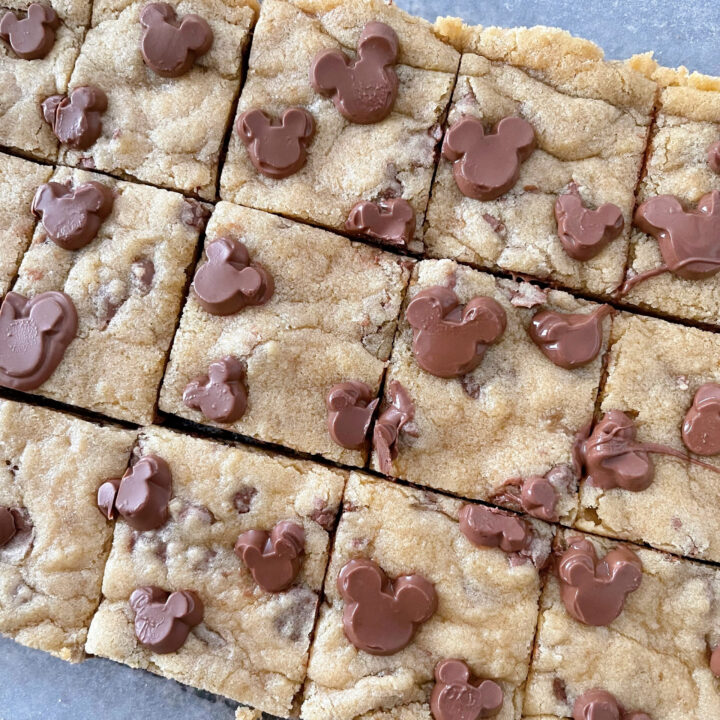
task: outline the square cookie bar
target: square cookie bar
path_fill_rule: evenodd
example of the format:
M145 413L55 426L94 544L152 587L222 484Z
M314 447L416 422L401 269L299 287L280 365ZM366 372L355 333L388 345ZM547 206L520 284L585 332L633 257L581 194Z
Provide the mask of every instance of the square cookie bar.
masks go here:
M90 22L92 0L43 0L41 4L35 0L1 0L0 5L0 97L0 145L13 148L26 155L54 161L58 154L58 142L49 125L45 122L41 105L48 97L65 92L87 28Z
M580 489L580 505L576 526L595 533L646 543L679 554L720 562L720 539L715 514L707 509L716 507L720 501L720 431L717 421L717 409L720 402L720 336L654 319L623 314L615 319L612 329L607 378L602 390L599 421L586 445L584 479ZM673 453L701 452L693 458L710 464L710 469L692 464L685 459L662 453L663 448ZM616 442L603 447L612 433Z
M631 237L630 257L622 301L659 313L716 326L720 323L720 254L717 247L720 234L720 79L661 67L648 56L636 56L629 63L658 82L661 88L658 111L652 130L643 179L638 189L634 231ZM683 215L690 224L683 227ZM681 212L669 215L673 208Z
M720 716L720 682L710 669L711 654L720 642L720 570L655 551L564 531L556 539L558 572L547 577L540 604L540 621L525 695L524 712L526 717L570 718L576 703L585 707L592 698L587 691L600 690L610 694L628 712L647 713L636 720L671 720L699 720ZM602 599L620 614L606 625L590 625L575 618L607 622L609 617L589 616L593 597ZM596 570L611 568L613 578L602 581L602 570L593 578L590 574L593 564ZM574 717L593 717L589 714Z
M592 419L609 331L609 308L581 301L559 290L542 290L530 284L501 279L446 260L426 260L416 266L401 316L385 385L386 405L393 405L398 382L414 406L411 422L399 428L387 459L374 452L372 466L386 474L460 495L537 513L543 519L569 521L575 516L578 472L574 460L575 437ZM577 367L559 365L580 349ZM529 333L536 324L544 340L541 346ZM382 406L374 437L377 442L384 411ZM544 512L529 496L543 497ZM551 347L556 340L560 348L554 353Z
M557 29L543 27L510 29L469 27L452 18L438 19L437 29L464 50L448 120L448 128L427 214L425 241L430 256L450 258L489 268L499 268L538 277L574 289L601 295L611 292L622 282L636 186L643 158L656 85L621 63L605 61L600 47Z
M97 488L109 477L121 475L127 466L135 438L135 432L96 425L58 412L8 401L0 401L0 498L0 632L25 645L43 650L66 660L79 661L84 657L84 646L91 618L100 601L102 575L111 544L112 528L98 511L96 503Z
M465 505L454 499L356 474L349 480L325 586L325 596L313 643L301 716L306 720L354 720L359 719L430 720L430 697L441 692L443 672L436 667L446 659L460 660L474 677L490 680L503 690L497 719L520 718L524 686L537 619L540 578L538 567L543 566L550 552L552 527L539 521L521 521L517 516L491 515L520 528L527 546L521 554L508 553L496 546L479 547L466 536L465 512L492 512L482 505ZM384 616L394 599L400 623ZM473 709L490 698L472 697L472 692L465 695ZM418 596L435 601L435 606L421 606ZM432 700L441 707L448 702L448 697ZM408 616L415 619L408 628L401 625ZM378 578L386 578L388 584L376 585Z
M139 531L121 516L117 521L112 547L103 582L103 601L91 625L87 647L89 652L148 670L198 688L223 695L286 718L305 677L309 645L328 557L329 535L334 526L347 474L314 464L240 447L231 447L153 427L141 431L137 454L140 459L152 455L165 462L172 481L167 520L159 528ZM194 592L204 609L172 647L156 648L142 631L143 609L130 599L137 588L153 586L167 593ZM264 548L268 532L290 523L302 538L290 547L301 555L286 562L272 535L273 549ZM237 554L239 536L249 533L259 549L253 559L246 550L243 561ZM263 589L278 568L287 589Z
M369 425L395 331L411 261L281 217L221 202L217 207L208 226L204 256L199 265L172 350L160 398L160 409L198 422L213 424L254 438L355 465L363 465L366 454L362 429L358 443L336 444L328 431L327 395L336 384L352 381L365 383L365 408L353 408L362 416L360 425ZM247 250L250 264L270 277L271 296L255 299L263 305L225 308L234 314L218 315L224 308L208 303L216 287L223 284L224 298L240 297L235 290L248 258L239 258ZM243 396L242 407L235 413L220 412L222 388L235 381L234 390ZM236 367L236 375L230 375L230 364ZM217 375L221 360L225 368ZM228 252L229 262L221 259Z
M224 136L231 120L232 106L240 90L242 58L256 15L256 0L172 0L159 5L165 8L148 15L145 0L99 0L94 3L92 25L84 42L70 81L70 92L85 85L99 88L107 97L107 109L100 116L102 126L98 138L84 149L62 146L61 161L66 164L100 170L211 199L215 197L219 158ZM187 50L188 40L180 30L171 31L167 27L181 23L190 25L189 15L199 15L202 20L187 28L186 35L193 33L213 41L207 52Z
M459 61L459 52L435 36L431 25L379 0L268 0L263 3L251 50L248 71L221 181L222 199L293 217L334 229L368 234L375 239L420 250L423 222L441 133L440 125L445 115ZM268 119L287 128L297 153L282 160L270 153L274 135L284 131L268 126ZM393 77L397 77L397 97L385 117L357 117L392 97ZM365 204L351 227L345 225L357 203ZM387 53L386 65L375 56L384 47ZM390 214L403 229L391 230ZM378 217L371 217L379 202L383 208ZM317 88L326 88L322 95L313 87L311 67ZM284 116L289 108L296 108L295 116ZM382 35L363 42L373 31ZM331 97L335 83L341 88ZM324 66L315 62L322 55ZM330 78L336 70L340 78Z
M8 290L16 274L24 252L30 243L35 225L35 219L31 212L31 205L34 193L39 185L49 180L53 172L52 168L0 153L0 298Z
M179 314L190 268L207 211L199 203L172 192L114 180L84 171L59 168L52 179L59 184L40 205L44 209L32 242L23 259L13 291L30 298L49 291L63 291L75 307L78 318L76 335L71 339L54 372L33 391L50 398L142 425L152 421L166 357ZM68 250L54 242L49 234L59 235L63 244L62 219L68 205L76 205L93 196L100 209L83 214L82 241L90 241L78 250ZM93 194L87 190L88 183L98 183ZM108 195L113 201L108 209ZM98 189L104 199L98 200Z

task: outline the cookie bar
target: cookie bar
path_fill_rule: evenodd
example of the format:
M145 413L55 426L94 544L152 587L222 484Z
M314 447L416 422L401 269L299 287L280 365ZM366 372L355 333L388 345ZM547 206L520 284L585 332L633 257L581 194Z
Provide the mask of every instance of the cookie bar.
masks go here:
M0 452L3 462L0 473L0 631L24 645L44 650L65 660L78 661L83 658L85 641L90 620L100 601L101 580L111 541L112 528L97 511L95 496L98 486L109 477L122 474L126 468L135 438L135 432L95 425L54 411L0 400Z
M30 211L32 199L38 185L50 179L52 168L40 165L8 155L0 154L0 297L8 290L15 277L23 255L32 237L35 221Z
M311 633L328 557L329 533L333 528L345 482L345 473L301 461L266 454L252 449L226 446L153 427L141 431L136 456L143 459L152 454L165 462L172 480L167 520L156 530L137 531L122 516L117 520L112 548L103 581L104 599L91 625L87 646L88 651L186 683L286 717L304 678ZM144 586L155 586L166 591L193 591L204 606L203 619L190 630L180 647L171 652L156 652L137 638L139 612L130 605L132 593ZM299 564L289 589L270 593L257 582L262 568L248 566L232 551L239 537L251 530L262 534L282 522L292 522L304 536Z
M611 411L622 411L627 417L628 434L623 448L618 443L613 451L620 461L639 462L644 476L635 478L626 471L623 477L597 476L598 466L591 461L580 489L580 506L576 527L612 537L645 542L674 553L716 561L720 560L720 540L717 536L715 518L707 510L718 502L720 489L720 447L701 447L704 435L710 444L717 433L714 423L718 405L701 398L715 387L720 394L720 372L716 359L720 353L720 338L715 334L654 319L623 314L615 319L612 330L607 377L601 396L600 415L607 422ZM695 458L711 465L706 468L664 453L663 446L674 452L701 451ZM597 424L592 436L601 442Z
M574 611L586 609L593 592L606 593L609 585L621 583L617 568L618 562L627 564L629 550L641 562L642 570L639 586L625 596L619 616L607 625L593 626L574 619L563 602L563 585L556 574L549 574L540 603L540 622L525 697L524 714L529 717L569 718L578 698L595 688L611 694L628 711L643 712L654 720L670 720L679 716L691 720L717 716L720 711L720 686L709 668L710 654L720 640L720 574L717 569L638 547L622 546L607 540L586 536L583 542L575 542L576 552L594 548L598 563L608 562L617 572L607 584L585 577L588 595L570 605ZM558 537L557 554L563 558L577 532L563 531ZM614 549L616 553L608 559L607 553ZM584 556L593 559L591 551Z
M488 679L502 688L502 705L496 718L520 718L523 690L536 623L540 581L539 571L549 555L552 527L535 520L527 522L502 516L506 520L520 523L528 545L519 553L508 553L498 547L479 547L466 538L462 516L470 510L491 511L483 506L467 505L449 498L355 474L348 484L325 586L325 596L313 644L301 716L307 720L349 720L361 717L405 720L430 719L430 704L437 664L446 659L461 660L474 677ZM422 579L427 592L436 594L436 611L416 628L413 637L399 650L388 645L401 629L389 622L374 651L365 650L362 622L354 627L349 611L351 585L341 583L349 569L375 566L394 583L394 593L401 597L403 584ZM371 612L382 617L383 606L365 595L358 600L354 613Z
M69 84L70 91L87 85L99 88L107 98L107 108L101 115L101 132L95 141L84 149L62 146L61 161L66 164L100 170L211 199L215 197L219 157L225 132L230 122L231 108L240 88L242 57L258 9L255 0L202 2L173 0L154 5L162 9L151 15L145 13L147 3L140 0L101 0L94 3L92 25L84 42ZM212 44L201 52L193 52L194 45L178 29L176 38L167 27L181 26L192 15L200 15L204 36ZM163 64L176 54L181 54L184 66L168 68Z
M29 298L50 291L64 291L74 306L78 317L77 331L54 372L35 390L38 394L113 417L142 424L151 422L164 366L187 283L186 275L192 262L207 211L198 203L176 193L119 181L80 170L59 167L52 179L54 183L34 205L40 217L31 246L25 254L13 291ZM83 213L78 232L70 237L63 233L63 220L67 213ZM84 211L86 201L99 203ZM85 243L79 250L64 249Z
M426 260L416 265L401 318L385 385L389 403L395 382L401 384L415 407L412 423L399 431L391 457L384 463L378 451L373 454L373 467L389 475L450 492L511 507L540 512L540 507L521 499L521 489L540 483L546 511L538 516L548 520L571 520L575 515L578 472L573 459L575 437L592 419L609 331L608 306L593 305L556 290L542 290L532 285L497 278L447 260ZM479 303L492 304L505 321L488 336L480 315L473 316ZM427 360L453 346L459 359L463 354L472 361L452 368L432 366ZM561 356L574 342L588 353L575 368L561 366L570 356L557 357L549 346L558 341ZM531 336L532 327L557 334L541 348ZM431 302L445 306L426 321L416 311ZM410 308L417 296L423 304Z
M687 72L684 68L672 70L658 66L649 56L637 56L630 61L631 65L654 79L661 87L658 112L653 126L643 179L638 190L636 220L631 240L631 250L623 301L662 314L717 326L720 309L720 283L717 238L720 231L720 149L720 79ZM699 223L688 231L669 219L662 206L669 203L681 210L676 217ZM656 217L648 216L646 210L655 206ZM663 241L655 239L662 233L669 238Z
M654 83L620 63L605 61L600 47L562 31L546 27L510 29L470 27L451 17L437 21L436 29L464 51L448 119L448 127L427 213L425 239L428 255L521 273L601 296L615 289L623 280L635 190L643 157L655 93Z
M345 230L416 250L422 249L422 226L441 133L440 127L450 96L459 60L458 52L435 36L429 24L379 0L348 1L304 0L270 0L264 2L253 39L246 81L240 99L237 118L221 180L222 199L300 219L333 229ZM349 98L342 107L344 114L335 106L344 103L340 91L328 98L334 83L352 83L351 70L346 66L339 79L323 78L325 70L332 76L333 68L316 71L315 88L309 75L319 56L342 65L354 63L346 57L358 58L358 75L366 70L374 50L362 50L364 38L373 30L382 34L383 46L391 45L384 75L382 64L357 80L358 87L365 87L368 96L353 111L363 113L376 102L370 95L386 82L397 94L385 118L348 116ZM250 110L285 128L292 127L284 112L293 108L306 119L290 137L296 144L301 141L305 165L278 180L263 173L254 164L268 155L244 120ZM396 234L372 226L383 218L362 219L351 211L363 202L388 219L398 201L415 231Z
M58 153L58 141L43 118L41 103L51 96L65 91L86 30L90 22L91 0L43 0L42 4L32 0L4 0L0 5L0 96L0 145L12 148L26 155L54 161ZM4 19L10 12L13 18Z
M208 226L204 257L200 262L171 353L160 399L160 409L198 422L216 425L254 438L355 465L363 465L365 454L362 436L355 450L334 443L328 428L327 395L336 384L354 380L366 384L368 404L377 394L390 351L410 265L408 260L278 216L221 202L216 208ZM224 307L233 314L217 315L225 310L206 302L215 287L226 283L230 299L244 265L231 259L242 250L274 287L271 296L258 306ZM227 377L214 380L217 362L238 364L235 381L240 382L245 400L243 412L220 416L217 408L203 401L202 393L213 398L214 386L227 385ZM366 426L370 421L373 405L364 412ZM203 389L199 398L195 380L199 377ZM229 253L231 258L224 262L216 253Z

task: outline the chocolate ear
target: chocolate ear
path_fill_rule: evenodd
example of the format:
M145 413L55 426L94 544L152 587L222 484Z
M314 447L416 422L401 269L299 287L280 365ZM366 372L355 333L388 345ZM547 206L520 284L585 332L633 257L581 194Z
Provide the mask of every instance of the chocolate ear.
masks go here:
M383 35L375 35L371 34L360 39L357 50L358 54L362 59L370 49L375 50L375 56L379 59L383 66L395 62L397 55L397 46L387 37Z
M307 138L313 135L314 129L314 119L308 112L300 108L290 108L283 113L282 120L282 126L290 131L299 138Z
M509 142L518 150L532 146L535 141L535 135L532 126L520 117L506 117L499 122L497 126L496 133Z
M435 669L435 678L437 682L448 685L457 684L468 684L470 677L470 673L466 664L459 660L450 659L439 662Z
M5 36L10 36L20 22L13 12L7 11L0 20L0 35Z
M642 229L642 224L649 225L655 228L663 230L668 229L672 224L674 217L684 215L684 209L681 203L676 197L668 195L663 195L651 198L643 203L636 211L636 222Z
M139 20L142 26L149 28L163 23L174 17L174 12L171 7L164 3L150 3L143 8L140 14Z
M478 331L478 341L487 344L493 343L504 333L507 323L507 316L502 306L491 298L483 297L474 298L467 304L463 313L463 320L475 324Z
M339 411L353 404L353 399L349 390L345 388L335 388L328 394L326 403L329 409L335 411Z
M258 109L252 109L242 114L236 124L237 132L243 137L250 141L261 135L263 131L271 124L267 115L262 111Z
M262 551L254 544L248 544L243 546L241 556L246 566L251 569L258 567L262 560Z
M317 57L311 68L311 83L318 92L327 93L331 93L336 90L335 78L347 71L349 62L347 56L336 50L327 50L320 53Z
M102 193L98 191L96 187L89 184L78 188L75 192L75 198L88 212L98 212L101 208L103 204L103 197Z
M642 579L642 572L634 564L628 563L624 563L615 569L613 576L613 584L615 584L627 593L634 591L639 587Z
M154 594L151 588L147 587L140 587L133 591L129 599L129 603L134 612L138 613L150 603Z
M30 312L30 318L36 326L39 331L46 332L52 329L58 321L62 319L63 313L59 305L52 300L48 299L32 306Z
M621 210L615 205L611 203L605 203L597 209L598 216L603 223L604 224L609 227L620 225L621 228L624 224L624 218Z
M172 592L166 601L165 606L165 610L170 617L180 619L188 615L192 608L190 604L189 599L183 592Z
M229 245L223 242L219 242L215 241L208 244L205 251L209 262L218 263L227 263L231 257L232 249Z
M468 116L463 118L452 126L447 131L443 144L443 154L448 160L455 161L481 143L485 136L482 122L476 118Z
M206 21L198 16L194 15L187 15L182 20L179 31L184 43L188 49L194 52L202 50L203 52L208 50L212 41L212 33Z
M382 591L382 580L381 571L376 567L368 565L364 565L352 569L352 570L345 579L343 593L346 598L353 601L359 602L365 599L371 600L377 597Z
M54 183L45 183L38 187L34 196L31 207L32 212L36 214L39 212L46 212L51 205L57 200L58 196Z
M591 558L585 555L576 555L560 561L559 573L562 580L574 587L578 587L582 585L590 579L594 578L595 568Z
M427 329L436 325L442 320L442 310L438 301L434 298L426 296L413 298L406 310L405 316L408 322L413 328L420 329Z
M413 575L398 579L396 586L396 601L401 611L409 622L422 623L429 619L435 611L437 606L437 597L433 585L423 577L418 575Z

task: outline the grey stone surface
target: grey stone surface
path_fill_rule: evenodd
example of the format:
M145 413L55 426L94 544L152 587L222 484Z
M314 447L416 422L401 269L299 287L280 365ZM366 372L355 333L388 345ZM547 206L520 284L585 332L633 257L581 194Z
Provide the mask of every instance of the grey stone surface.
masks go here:
M720 29L720 4L715 0L646 0L608 1L513 0L499 1L475 0L396 0L400 7L432 20L439 15L456 15L473 24L512 26L542 24L561 27L601 44L609 58L622 58L653 49L659 62L673 66L683 64L691 69L720 76L720 54L717 49ZM0 639L0 720L126 720L138 716L192 720L233 720L235 704L155 676L96 658L75 667L37 651L28 650L6 639Z

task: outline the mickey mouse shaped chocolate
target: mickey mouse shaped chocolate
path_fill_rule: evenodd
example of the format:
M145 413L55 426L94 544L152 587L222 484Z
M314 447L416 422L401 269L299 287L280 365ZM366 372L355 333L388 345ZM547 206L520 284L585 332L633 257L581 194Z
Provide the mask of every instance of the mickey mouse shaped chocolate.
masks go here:
M97 503L100 510L108 519L113 519L118 512L133 529L140 531L154 530L162 526L167 520L172 487L172 475L168 464L158 456L150 454L143 457L125 472L121 480L111 479L102 484L98 490Z
M143 29L141 41L141 51L145 64L158 75L168 78L175 78L188 72L193 66L197 58L208 52L213 42L213 33L207 21L195 14L185 15L179 23L174 7L167 3L150 3L142 9L139 19Z
M194 293L199 303L206 311L216 315L231 315L248 306L265 304L271 298L274 291L274 284L271 276L263 267L250 261L249 253L245 245L236 239L228 237L221 237L210 242L206 248L207 261L198 268L193 283Z
M380 200L376 202L364 201L357 203L351 210L345 225L347 231L356 234L363 234L397 247L406 247L413 238L416 226L415 211L408 201L402 198L392 198L385 200Z
M59 246L67 250L74 250L84 247L95 238L102 223L111 212L114 201L114 194L108 186L95 181L90 181L73 188L66 184L51 182L41 185L36 192L32 204L32 211L41 221L49 238Z
M349 641L358 649L374 655L390 655L400 651L410 643L419 626L431 618L437 608L437 596L433 585L422 576L417 574L399 577L392 582L376 563L367 559L354 559L345 564L337 577L337 587L344 602L343 617L344 632Z
M418 292L406 309L406 319L413 329L413 353L418 364L422 369L437 377L450 378L460 377L474 370L480 363L488 346L498 341L506 329L506 312L494 299L487 297L474 297L462 308L454 291L444 286L434 286Z
M389 383L388 392L389 405L380 413L373 430L373 446L377 455L378 464L381 472L390 475L392 471L392 463L399 453L397 446L401 431L413 421L415 410L415 406L406 389L398 381L394 380Z
M638 556L625 546L619 546L610 551L602 560L598 559L595 549L591 542L581 537L574 537L569 539L568 548L560 558L557 569L560 582L561 599L570 615L583 624L594 626L607 626L617 618L623 610L627 595L639 589L642 578L642 564Z
M459 513L459 528L468 540L479 547L498 548L507 553L519 552L528 546L532 538L532 534L528 523L518 516L504 511L479 505L464 504Z
M465 662L457 659L444 659L437 664L434 671L435 683L429 703L434 720L478 720L496 715L503 706L503 692L500 686L492 680L474 678Z
M272 118L262 110L252 109L241 114L236 121L235 128L238 135L247 148L250 159L255 168L265 176L275 179L283 179L299 171L306 164L307 150L315 131L315 123L312 115L303 108L293 107L285 110L279 120Z
M558 196L554 208L560 242L568 256L576 260L585 261L591 259L597 255L613 240L620 236L624 227L624 217L619 207L611 203L607 203L594 210L587 208L583 203L577 184L571 183L567 192Z
M360 124L369 124L381 121L391 112L398 90L398 80L394 67L397 60L399 45L398 37L392 27L380 22L368 22L360 35L357 50L358 57L354 62L342 51L331 49L323 50L314 58L310 71L310 81L313 88L320 94L331 98L337 109L347 120Z
M475 117L464 116L450 127L443 142L442 153L445 158L453 163L453 172L456 183L461 192L468 197L484 201L495 200L512 188L519 178L521 164L529 158L536 146L536 139L532 125L520 117L506 117L499 122L491 134L486 135L481 121Z
M256 583L265 591L275 593L285 590L291 585L299 573L305 548L305 532L301 526L291 521L282 521L274 526L270 532L262 530L250 530L240 535L235 545L235 552L250 571Z
M236 357L228 356L210 364L207 375L203 375L188 383L183 392L183 402L188 408L200 410L207 419L222 423L231 423L241 418L247 408L248 398L246 388L244 384L245 372L243 365Z
M535 314L528 329L529 336L546 357L558 366L567 369L572 369L583 366L593 361L598 355L602 347L604 318L612 313L612 308L607 305L602 305L589 313L562 313L549 310L542 310Z
M713 190L700 198L695 209L685 209L679 199L671 195L663 195L652 197L642 203L635 211L634 222L637 227L657 240L663 261L662 265L629 278L616 293L622 296L640 282L664 272L670 272L685 280L696 280L708 278L720 271L720 190Z
M55 31L60 27L60 20L54 9L48 5L37 3L32 3L28 6L26 18L18 19L13 12L7 11L0 21L0 38L7 42L18 57L26 60L43 59L53 48L56 36Z
M203 620L204 606L198 594L194 591L184 590L169 593L157 586L144 586L136 589L130 596L129 603L135 614L134 624L135 634L141 644L158 654L165 654L175 652L183 646L191 629Z
M334 385L328 392L326 399L328 431L333 441L342 447L349 449L361 449L365 447L368 433L373 414L379 402L372 390L365 382L351 380Z
M599 688L593 688L578 696L573 706L573 720L651 720L650 716L643 712L635 711L627 711L612 694Z
M690 451L700 455L707 456L720 454L720 386L716 383L707 383L700 386L695 395L691 406L686 415L682 428L682 438L685 445Z
M101 115L107 110L107 95L100 89L93 86L84 86L73 89L69 96L63 95L56 95L48 97L42 104L43 116L60 142L74 149L81 150L88 149L98 138L102 131Z
M52 374L62 359L67 348L76 335L78 319L73 300L63 292L49 291L28 299L16 292L7 293L0 309L0 385L19 390L32 390L43 384Z

